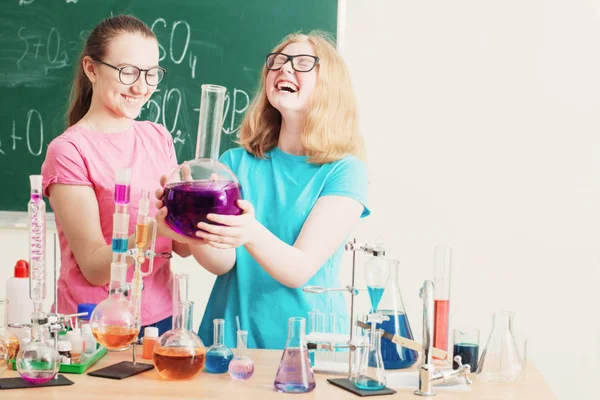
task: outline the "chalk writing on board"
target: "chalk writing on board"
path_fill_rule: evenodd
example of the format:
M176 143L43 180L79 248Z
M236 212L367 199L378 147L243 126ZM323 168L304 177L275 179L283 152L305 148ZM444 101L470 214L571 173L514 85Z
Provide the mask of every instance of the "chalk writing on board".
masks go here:
M23 5L28 5L34 2L36 0L19 0L19 4L20 6Z
M163 45L159 42L159 62L165 60L168 53L170 61L177 65L182 63L188 53L189 46L191 38L191 28L188 22L179 20L181 21L175 21L171 26L169 41L168 52ZM169 25L164 18L158 18L152 23L151 28L154 33L157 34L157 30L161 27L168 29ZM190 51L189 56L189 64L192 78L195 78L196 63L197 59ZM181 43L181 39L183 37L183 46L175 46L175 43ZM178 49L177 47L182 47L182 49Z
M226 122L229 118L229 127L224 122L223 132L227 134L233 134L239 130L239 126L235 127L236 116L241 115L246 111L250 103L250 99L248 95L245 91L240 89L234 88L233 93L233 99L232 101L229 91L227 94L225 100L225 105L224 118ZM231 114L228 112L231 107ZM243 104L243 106L239 107L239 104Z
M16 123L14 119L12 122L12 132L11 136L12 142L12 150L16 150L16 146L17 140L23 140L23 138L19 136L16 135Z
M63 68L69 65L69 59L66 51L64 48L64 42L57 28L51 27L46 37L39 33L28 33L28 28L21 26L17 32L17 37L23 45L22 53L16 62L17 69L24 69L23 64L27 61L31 64L39 68L43 68L44 76L48 75L49 70ZM43 82L44 78L38 81ZM42 49L45 48L45 53Z
M17 151L19 148L18 143L24 141L30 154L37 157L41 155L45 145L44 142L44 125L41 113L35 109L31 109L27 112L25 122L19 127L16 120L12 120L12 129L10 137L12 141L12 148L7 148L13 151ZM0 151L0 155L5 155L5 151Z

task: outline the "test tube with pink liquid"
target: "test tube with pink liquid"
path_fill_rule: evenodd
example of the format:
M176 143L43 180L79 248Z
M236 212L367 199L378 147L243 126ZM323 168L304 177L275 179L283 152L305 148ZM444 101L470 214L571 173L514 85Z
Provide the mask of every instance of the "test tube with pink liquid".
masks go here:
M448 246L439 245L434 248L434 332L433 343L434 347L440 349L450 352L448 337L449 333L450 305L451 272L452 266L453 248Z

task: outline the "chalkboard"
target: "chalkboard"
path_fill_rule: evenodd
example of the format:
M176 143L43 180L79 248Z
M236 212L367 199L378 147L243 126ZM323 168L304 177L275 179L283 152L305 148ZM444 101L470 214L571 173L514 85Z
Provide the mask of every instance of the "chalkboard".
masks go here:
M337 0L49 0L0 0L0 178L3 183L3 194L0 198L0 210L25 211L29 195L29 174L39 174L49 142L64 131L68 97L76 61L90 30L103 18L123 13L135 15L151 27L158 37L160 48L160 65L169 71L155 93L143 109L139 119L160 122L172 133L179 162L193 158L197 133L201 83L224 85L227 90L221 152L235 146L239 126L250 99L256 90L265 55L288 33L320 29L335 34L337 25Z

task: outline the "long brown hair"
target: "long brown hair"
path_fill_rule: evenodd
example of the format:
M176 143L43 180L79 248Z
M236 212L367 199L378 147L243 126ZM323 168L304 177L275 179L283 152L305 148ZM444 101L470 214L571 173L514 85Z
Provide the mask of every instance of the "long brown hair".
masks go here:
M317 67L318 78L317 83L311 94L301 135L301 140L305 155L309 157L308 161L317 165L333 162L351 154L364 159L364 144L359 127L357 104L349 73L341 56L337 51L329 34L319 31L314 31L307 34L294 33L287 36L272 51L280 53L289 43L306 42L312 45L316 55L321 59ZM267 97L265 87L266 77L269 71L266 66L261 73L259 90L252 102L241 125L239 142L248 152L263 159L266 153L277 145L281 126L281 113L271 105Z
M122 33L135 33L147 38L157 39L151 29L143 22L134 16L126 15L118 15L102 20L94 29L90 34L82 51L79 57L76 69L75 77L71 88L70 97L70 104L66 119L67 128L80 121L90 108L92 96L92 85L85 73L83 67L83 59L87 56L96 60L104 58L109 42Z

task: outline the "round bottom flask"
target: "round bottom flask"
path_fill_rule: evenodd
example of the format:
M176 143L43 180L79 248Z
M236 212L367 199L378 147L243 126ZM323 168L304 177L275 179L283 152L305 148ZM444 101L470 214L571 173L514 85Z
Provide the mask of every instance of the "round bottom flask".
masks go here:
M103 346L112 351L120 351L125 350L137 339L140 329L139 319L135 318L133 307L124 297L119 298L112 296L103 301L94 309L90 322L94 338Z
M43 341L34 341L23 347L19 352L16 360L17 370L21 377L27 382L34 384L43 384L48 382L54 378L57 373L60 366L59 359L59 355L55 348Z
M228 370L231 377L237 380L246 380L251 378L254 372L255 367L253 362L247 354L247 343L248 331L238 330L237 333L237 355L229 364Z
M163 379L170 380L189 380L199 374L204 367L206 360L206 351L202 342L196 334L183 328L177 328L169 331L162 335L156 343L153 355L153 362L159 374Z
M171 173L164 188L163 202L169 211L165 221L175 232L191 237L195 237L198 222L213 223L207 220L206 215L210 213L229 215L240 215L243 211L237 206L237 201L242 199L241 188L237 178L233 172L225 165L216 160L202 158L185 162Z

